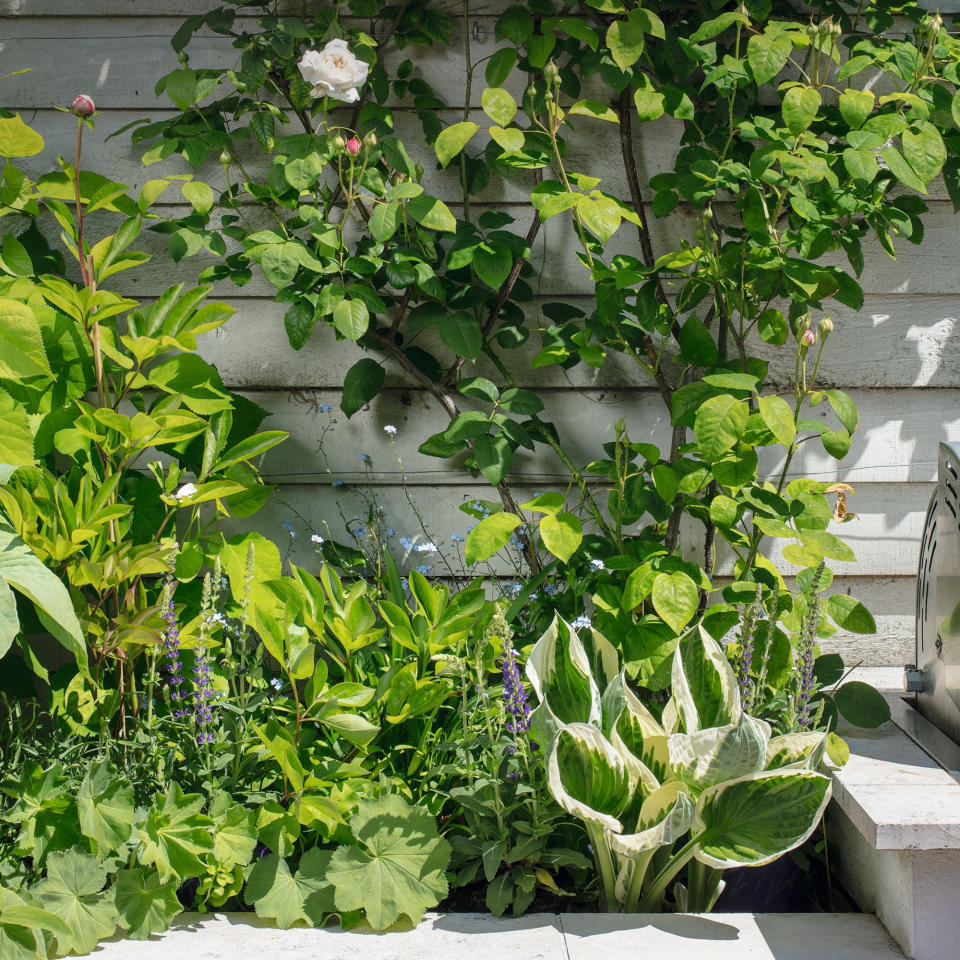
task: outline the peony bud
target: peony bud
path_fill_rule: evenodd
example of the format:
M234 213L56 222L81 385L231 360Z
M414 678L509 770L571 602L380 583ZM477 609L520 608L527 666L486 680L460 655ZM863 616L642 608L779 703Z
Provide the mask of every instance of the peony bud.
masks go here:
M812 346L816 343L817 335L812 329L808 328L802 333L800 340L801 345L808 348Z
M549 84L555 84L559 78L559 70L553 60L551 59L544 69L544 76Z
M825 337L834 330L834 324L832 320L828 315L827 317L822 318L819 324L819 332Z
M363 142L366 147L370 148L375 147L378 141L375 133L371 131L364 137Z
M94 102L91 97L85 94L80 94L73 99L71 106L71 112L79 117L84 117L92 115L95 111L95 107Z
M362 149L362 144L356 137L352 137L346 141L345 148L348 154L352 157L356 157Z

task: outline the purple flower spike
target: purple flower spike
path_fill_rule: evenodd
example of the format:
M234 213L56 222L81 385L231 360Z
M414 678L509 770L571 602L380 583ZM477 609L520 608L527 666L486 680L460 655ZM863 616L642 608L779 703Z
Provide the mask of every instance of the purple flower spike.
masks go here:
M515 734L524 733L530 729L530 708L519 668L516 651L510 642L506 641L504 645L504 656L502 661L504 706L508 717L505 725L508 732Z
M185 680L183 673L183 666L180 653L179 627L173 600L171 596L161 617L167 625L162 637L163 653L169 675L166 682L170 692L170 700L175 701L183 701L186 697L186 693L182 690ZM178 706L173 712L173 718L180 719L187 715L189 711Z

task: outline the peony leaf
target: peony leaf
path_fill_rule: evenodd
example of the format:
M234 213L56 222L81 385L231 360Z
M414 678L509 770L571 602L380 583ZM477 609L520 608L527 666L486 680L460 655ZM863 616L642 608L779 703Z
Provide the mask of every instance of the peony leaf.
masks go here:
M542 518L539 528L544 545L551 553L565 563L569 561L571 557L581 544L583 537L583 530L580 521L574 514L567 512L562 512L556 515L547 515Z
M440 902L449 891L444 873L450 858L450 845L438 835L434 818L423 809L409 805L399 796L388 796L375 800L361 802L351 820L350 827L358 846L340 846L333 854L326 875L335 892L335 903L338 910L364 910L373 930L384 930L405 914L413 924L418 923L426 910Z
M652 600L655 611L675 632L679 633L695 615L698 605L699 597L696 585L689 576L681 571L671 573L661 572L654 578L652 588Z
M481 520L468 535L465 547L465 560L468 565L487 560L508 543L513 532L522 522L519 516L501 511Z

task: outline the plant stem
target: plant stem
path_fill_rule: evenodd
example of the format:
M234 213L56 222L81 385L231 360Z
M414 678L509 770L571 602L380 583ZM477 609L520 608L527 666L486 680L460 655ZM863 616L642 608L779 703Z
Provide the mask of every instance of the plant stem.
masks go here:
M649 912L652 906L665 891L668 885L694 856L699 846L700 837L692 837L681 849L677 854L670 859L666 865L655 878L638 905L638 912Z
M602 882L602 904L604 911L613 912L617 910L616 884L616 877L611 853L605 839L603 828L597 824L585 821L588 836L596 858Z

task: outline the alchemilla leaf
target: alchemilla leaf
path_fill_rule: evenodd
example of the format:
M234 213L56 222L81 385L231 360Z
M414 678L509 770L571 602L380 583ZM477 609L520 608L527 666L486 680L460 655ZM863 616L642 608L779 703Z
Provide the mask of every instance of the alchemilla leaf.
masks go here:
M444 874L450 855L450 845L438 836L435 821L426 811L410 806L401 797L390 796L360 803L350 826L359 845L339 847L332 856L326 878L334 885L336 909L345 911L363 909L371 926L378 931L391 926L403 913L414 923L418 923L426 910L435 905L447 894L448 886Z
M70 930L70 936L57 935L57 956L71 953L86 954L93 950L99 940L112 935L116 925L116 909L112 890L103 891L107 878L107 871L93 854L80 853L76 848L63 853L53 853L47 859L47 877L31 889L32 894L42 907L64 920Z

